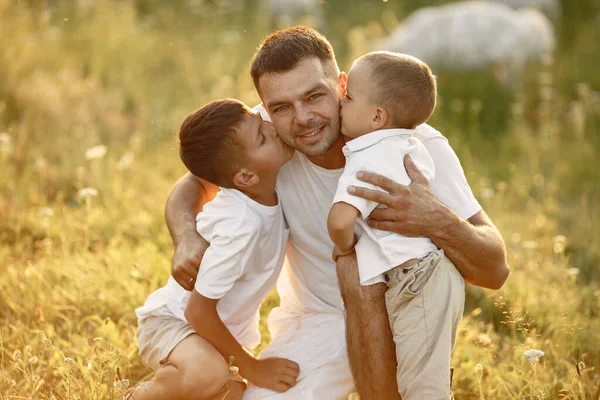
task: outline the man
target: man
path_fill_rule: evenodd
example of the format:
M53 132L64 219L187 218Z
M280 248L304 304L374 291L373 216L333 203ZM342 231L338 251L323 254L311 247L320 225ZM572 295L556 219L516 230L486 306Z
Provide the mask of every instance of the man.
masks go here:
M339 100L345 96L346 74L340 73L330 43L316 31L302 26L275 32L264 40L254 57L251 73L262 102L261 112L265 118L270 117L280 138L297 151L292 159L281 169L277 185L280 198L291 231L286 265L277 284L282 304L269 315L269 328L273 338L262 355L288 358L298 362L301 371L296 386L281 394L253 387L248 388L245 398L336 399L347 395L355 385L362 399L398 399L395 352L384 301L385 283L360 286L355 254L339 256L336 267L330 257L333 245L328 236L326 220L345 161L339 118ZM428 125L420 125L416 133L434 159L437 175L432 187L407 157L403 162L413 181L410 186L402 186L381 176L364 173L360 179L385 189L388 193L362 188L351 188L351 193L386 205L388 209L378 209L371 214L369 223L372 227L410 236L427 236L449 256L468 283L497 290L504 282L509 272L502 238L492 222L473 197L458 160L443 136ZM211 197L216 188L187 174L175 186L166 205L166 219L174 242L173 275L184 288L192 289L200 260L208 244L196 234L195 215Z

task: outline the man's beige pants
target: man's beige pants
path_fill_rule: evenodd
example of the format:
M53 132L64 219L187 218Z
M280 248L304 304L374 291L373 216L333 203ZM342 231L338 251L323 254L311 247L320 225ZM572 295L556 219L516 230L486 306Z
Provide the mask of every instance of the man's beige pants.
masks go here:
M388 288L385 294L387 310L396 347L398 388L403 400L426 399L447 399L451 398L450 381L450 362L451 352L454 345L457 328L463 314L465 294L464 280L454 265L444 254L443 249L429 254L421 261L405 268L397 267L384 274Z

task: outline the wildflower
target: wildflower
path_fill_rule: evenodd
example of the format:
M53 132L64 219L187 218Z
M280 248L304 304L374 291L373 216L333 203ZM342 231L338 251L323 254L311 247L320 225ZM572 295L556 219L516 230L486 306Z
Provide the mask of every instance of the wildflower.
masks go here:
M83 199L90 197L94 197L98 195L98 190L93 188L84 188L80 190L79 189L78 196Z
M232 366L234 365L230 366L229 365L229 369L230 373L235 374L239 373L239 368L236 366Z
M481 197L486 198L491 198L493 197L495 193L493 189L491 188L483 188L481 191Z
M21 350L17 349L13 352L13 360L18 361L20 361L22 357Z
M483 371L483 367L482 364L476 364L474 368L476 373L479 373Z
M484 333L483 333L478 336L478 344L485 347L486 346L490 345L492 342L492 340L490 336Z
M45 207L40 210L40 215L43 217L50 217L54 215L54 211L53 209L48 207Z
M115 382L114 385L115 388L120 387L121 387L125 389L129 388L130 382L129 380L124 378Z
M86 150L85 155L86 159L89 160L98 159L104 157L107 151L107 147L103 145L99 145L90 148Z
M73 361L73 359L69 357L65 357L64 360L65 363L72 363Z
M570 268L568 269L567 270L567 276L576 276L580 273L580 269L578 268Z
M134 159L134 154L128 151L124 153L118 163L118 169L122 170L125 169L131 165Z
M89 363L88 361L87 367L90 371L92 369L93 365L90 361Z
M539 359L544 356L544 352L536 349L531 349L529 350L528 350L523 353L528 359L531 363L537 363L541 360Z
M33 365L37 364L38 360L38 357L34 355L35 356L30 357L28 360L29 364Z

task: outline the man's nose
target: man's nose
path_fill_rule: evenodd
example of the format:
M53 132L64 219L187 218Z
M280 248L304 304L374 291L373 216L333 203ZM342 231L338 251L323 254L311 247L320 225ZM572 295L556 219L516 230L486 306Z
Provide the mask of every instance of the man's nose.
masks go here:
M310 120L313 119L313 115L312 111L308 108L304 106L301 105L297 107L296 108L295 118L296 122L300 125L307 125Z

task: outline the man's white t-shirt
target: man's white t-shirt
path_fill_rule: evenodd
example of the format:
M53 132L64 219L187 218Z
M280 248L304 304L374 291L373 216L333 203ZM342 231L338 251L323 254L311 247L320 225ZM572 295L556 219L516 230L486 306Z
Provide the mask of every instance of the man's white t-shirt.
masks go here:
M347 142L342 150L346 158L345 170L339 180L333 203L343 202L354 206L360 213L357 221L359 238L355 247L356 251L361 285L368 285L384 281L381 274L413 258L422 258L429 253L437 250L437 246L427 237L408 237L391 232L371 228L365 221L371 213L380 204L349 194L347 190L351 186L363 186L375 190L384 191L377 186L361 182L355 175L360 171L378 173L402 185L408 185L412 182L403 165L398 162L409 154L416 166L430 182L436 177L434 164L424 145L413 136L414 130L404 129L385 129L368 133Z
M260 304L275 284L283 263L288 239L288 231L281 207L281 200L277 206L266 206L256 202L238 190L222 188L213 201L205 205L202 212L197 215L197 230L210 244L202 259L194 289L207 298L218 299L217 310L220 318L240 344L250 350L260 343L261 338L258 326ZM135 311L140 320L149 316L170 315L185 321L184 311L191 292L184 290L171 276L165 286L152 293L142 307Z
M290 231L289 247L286 254L288 262L277 282L277 288L280 299L280 307L290 313L340 313L344 310L334 262L331 257L333 245L327 231L327 218L343 168L332 170L322 168L313 163L303 154L296 151L292 159L281 168L277 182L278 193ZM442 134L427 124L422 124L415 129L414 136L421 141L429 153L434 163L436 174L434 180L430 182L437 198L464 219L468 219L480 211L481 207L474 197L465 177L458 158ZM262 106L256 108L265 120L271 120ZM398 159L398 168L403 169L403 159Z

